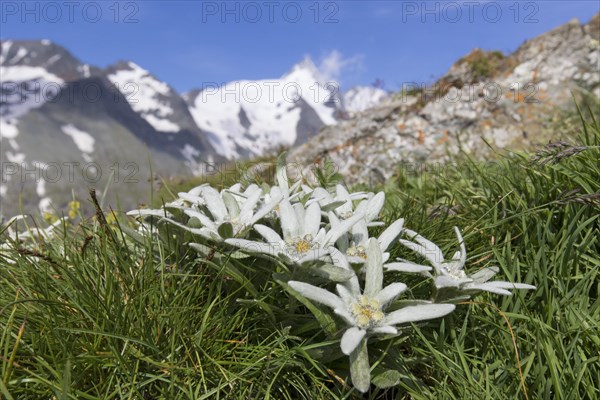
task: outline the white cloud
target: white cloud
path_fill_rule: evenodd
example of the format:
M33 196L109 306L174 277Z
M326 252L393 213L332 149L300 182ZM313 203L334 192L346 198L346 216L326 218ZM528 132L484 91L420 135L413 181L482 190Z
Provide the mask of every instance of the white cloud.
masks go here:
M323 77L327 81L341 81L341 77L343 73L356 72L364 69L363 61L365 56L358 54L347 58L342 55L342 53L337 50L333 50L322 58L319 64L319 70Z

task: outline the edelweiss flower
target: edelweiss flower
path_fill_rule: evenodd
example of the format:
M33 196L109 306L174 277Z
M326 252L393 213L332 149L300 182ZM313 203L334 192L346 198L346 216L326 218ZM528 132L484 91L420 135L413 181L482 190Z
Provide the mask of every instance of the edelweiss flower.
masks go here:
M290 187L289 183L289 179L287 173L287 166L285 163L285 153L280 156L276 170L276 175L277 187L285 199L286 198L290 198L296 197L302 195L305 191L306 186L302 186L302 179L297 179Z
M232 192L225 190L220 192L209 186L203 187L199 195L204 199L206 211L202 208L197 211L193 209L184 209L183 212L191 218L197 218L202 226L201 228L188 228L191 232L199 234L206 237L219 240L228 238L222 236L221 227L227 224L231 226L231 236L237 236L253 226L257 222L276 207L281 197L271 198L269 203L264 205L257 211L255 211L261 199L262 191L257 185L251 185L244 193L236 192Z
M41 228L36 225L34 220L34 227L26 226L26 230L20 233L17 233L12 230L11 226L14 222L16 228L17 221L21 220L25 220L30 216L26 215L17 215L8 220L6 224L6 231L8 235L11 239L16 240L31 239L40 237L47 240L51 238L54 230L62 226L65 222L67 218L60 218L46 228Z
M256 185L250 185L245 191L241 192L239 185L234 185L229 189L225 189L220 192L207 185L202 185L186 193L179 193L179 200L169 204L165 208L181 209L190 219L191 227L174 220L173 215L164 209L154 210L135 210L128 212L128 215L143 216L155 216L193 233L210 239L221 240L242 234L275 208L282 196L272 193L268 203L264 203L262 189ZM193 227L193 219L196 219L200 227Z
M346 256L349 262L356 264L365 264L368 258L368 254L366 250L368 238L367 222L363 219L353 226L350 232L342 236L337 243L338 247ZM386 263L389 259L390 255L387 251L388 248L402 232L404 219L398 219L385 229L377 239L382 255L383 262ZM432 268L424 266L415 267L406 262L394 262L383 265L385 269L389 270L409 272L418 272L427 271ZM339 222L334 215L329 215L333 226Z
M336 285L337 295L326 290L307 283L296 281L289 281L288 285L306 298L325 305L333 309L335 313L344 319L349 326L343 335L341 341L341 349L344 354L356 357L355 351L361 347L363 340L367 340L367 334L398 334L395 325L403 323L412 322L437 318L452 312L456 307L452 304L424 304L405 307L387 314L384 311L387 305L402 293L407 287L402 283L393 283L383 288L383 268L382 253L377 240L372 238L368 242L368 257L364 290L361 292L358 280L356 276L341 284ZM357 381L353 375L353 382L356 388L364 392L368 390L369 382L364 380Z
M384 191L377 194L361 192L349 193L343 185L338 184L336 187L336 194L334 198L327 190L319 187L314 189L311 200L309 200L309 204L315 201L319 202L321 208L328 211L333 210L339 219L344 220L349 218L356 213L364 213L367 226L377 226L383 224L378 222L373 222L378 216L384 204L385 196ZM353 204L354 200L363 200L354 208Z
M465 291L474 290L481 290L504 295L509 295L512 293L508 289L535 289L535 286L526 284L501 281L487 282L490 279L500 270L496 267L486 268L472 275L467 275L463 269L466 261L466 250L463 238L458 228L454 227L459 243L460 249L453 256L450 260L445 260L442 252L439 247L432 242L419 235L415 232L410 230L404 230L415 242L402 239L399 241L407 247L420 254L428 260L434 268L435 273L434 280L437 289L448 288L454 288Z
M282 236L269 227L259 224L254 224L254 229L265 239L266 243L241 239L229 239L225 242L250 252L268 254L274 256L283 256L288 260L299 264L309 261L322 258L329 253L329 249L341 235L348 231L352 225L359 221L364 215L358 214L327 231L321 227L321 210L318 203L313 203L306 207L300 203L291 204L289 199L283 199L279 204L279 211Z
M171 207L183 209L184 207L195 206L200 206L205 205L205 201L200 195L203 189L208 186L208 184L204 184L194 188L187 192L178 192L178 198L172 202L166 205Z

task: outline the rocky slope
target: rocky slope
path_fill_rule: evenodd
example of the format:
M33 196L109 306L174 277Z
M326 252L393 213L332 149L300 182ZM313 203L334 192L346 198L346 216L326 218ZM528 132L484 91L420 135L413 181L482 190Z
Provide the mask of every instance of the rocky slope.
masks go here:
M311 166L329 157L350 183L383 182L391 177L403 163L414 169L415 164L444 162L450 154L463 150L478 158L488 157L491 150L485 142L497 147L517 149L547 141L549 122L563 109L574 107L572 92L586 91L600 98L600 14L584 25L575 20L524 43L512 54L506 56L501 53L476 50L460 60L435 84L425 87L415 84L406 85L405 90L390 100L356 115L349 120L324 129L319 135L288 153L288 161L302 165L306 174L310 173Z

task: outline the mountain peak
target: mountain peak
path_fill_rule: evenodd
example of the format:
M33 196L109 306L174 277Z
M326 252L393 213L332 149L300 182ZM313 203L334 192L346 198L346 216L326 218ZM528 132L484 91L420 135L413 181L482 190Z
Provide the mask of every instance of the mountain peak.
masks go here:
M306 55L302 60L293 66L291 70L282 77L282 79L287 80L291 80L290 77L298 75L303 75L307 76L312 77L314 81L319 82L323 82L323 75L316 65L314 63L310 56Z
M65 48L47 39L42 39L38 40L4 40L0 41L0 65L6 68L18 69L25 70L35 68L40 71L44 71L54 75L64 81L70 81L82 78L97 73L97 69L83 63L75 57ZM21 80L26 80L29 78L24 78ZM7 79L5 75L3 79Z

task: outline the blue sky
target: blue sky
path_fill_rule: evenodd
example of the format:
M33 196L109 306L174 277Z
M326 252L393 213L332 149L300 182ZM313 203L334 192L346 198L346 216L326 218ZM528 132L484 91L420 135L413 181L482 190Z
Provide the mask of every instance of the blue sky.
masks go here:
M4 39L49 39L64 46L83 62L103 67L122 59L134 61L181 92L200 87L206 82L223 83L232 80L278 78L308 54L330 77L340 80L343 88L371 83L377 78L384 80L387 89L397 89L405 82L428 82L444 73L454 61L477 47L489 50L513 51L523 42L576 17L586 22L600 10L599 1L481 1L283 1L71 1L29 2L1 0L0 37Z

